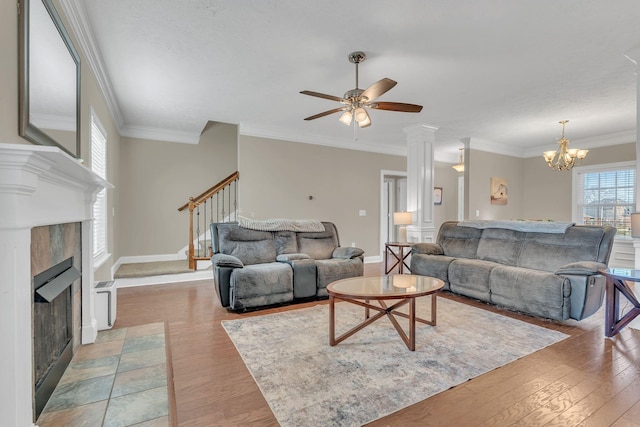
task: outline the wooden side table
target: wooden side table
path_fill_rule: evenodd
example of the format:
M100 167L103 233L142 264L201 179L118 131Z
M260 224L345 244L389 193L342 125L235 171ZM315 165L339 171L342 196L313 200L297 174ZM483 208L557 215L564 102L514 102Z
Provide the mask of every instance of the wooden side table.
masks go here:
M634 293L634 288L627 282L640 282L640 270L625 269L617 268L604 269L599 272L606 277L606 291L605 336L612 337L618 333L634 319L640 315L640 303ZM626 314L620 317L620 295L622 295L633 305Z
M406 259L410 254L410 249L412 244L408 243L394 242L386 242L385 245L385 274L389 274L397 265L399 274L403 274L405 266L410 274L410 267L406 264ZM388 260L390 256L394 258L394 263L388 268ZM397 253L395 252L393 248L397 248ZM410 248L405 252L404 253L405 248Z

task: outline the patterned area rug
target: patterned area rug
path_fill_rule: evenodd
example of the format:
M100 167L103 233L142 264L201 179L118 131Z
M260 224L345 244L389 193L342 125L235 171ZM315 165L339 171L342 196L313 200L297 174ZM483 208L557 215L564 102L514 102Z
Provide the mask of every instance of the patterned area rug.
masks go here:
M566 338L565 334L442 298L438 298L437 327L417 324L416 352L409 351L387 318L381 319L334 347L328 345L328 304L280 313L222 322L280 424L284 426L350 426L361 425L392 413ZM336 335L346 331L362 320L363 308L343 302L336 305ZM418 300L418 316L429 320L430 301L429 297ZM408 324L400 319L405 329Z

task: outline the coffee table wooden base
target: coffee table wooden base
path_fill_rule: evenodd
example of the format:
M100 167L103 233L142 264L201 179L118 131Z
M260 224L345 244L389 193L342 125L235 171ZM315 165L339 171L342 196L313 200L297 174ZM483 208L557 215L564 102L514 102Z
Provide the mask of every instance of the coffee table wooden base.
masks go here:
M416 297L410 297L399 300L391 306L387 306L384 300L377 299L380 306L371 305L368 299L362 301L357 299L338 297L330 294L329 299L329 337L330 345L334 346L386 315L389 319L406 345L411 351L415 351L415 343L416 321L436 327L436 311L437 299L435 294L431 294L431 320L420 319L416 315ZM365 307L365 320L348 331L338 337L335 337L335 304L336 300L340 300ZM398 316L409 320L409 334L407 335L395 316ZM397 311L397 309L409 303L409 314L404 313ZM370 310L378 311L372 316L370 316Z

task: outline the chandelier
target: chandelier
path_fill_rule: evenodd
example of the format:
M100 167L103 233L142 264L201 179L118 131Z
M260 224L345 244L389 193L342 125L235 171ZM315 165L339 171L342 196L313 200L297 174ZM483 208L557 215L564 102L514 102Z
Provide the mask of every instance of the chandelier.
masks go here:
M558 171L569 170L574 167L576 160L581 160L585 158L589 150L573 149L569 149L568 147L570 140L564 137L565 128L565 124L569 122L568 120L562 120L558 123L562 124L562 134L560 140L558 140L559 148L558 150L548 151L543 152L543 156L549 167Z
M460 152L460 159L458 164L451 166L458 172L464 172L464 168L463 155L464 148L459 148Z

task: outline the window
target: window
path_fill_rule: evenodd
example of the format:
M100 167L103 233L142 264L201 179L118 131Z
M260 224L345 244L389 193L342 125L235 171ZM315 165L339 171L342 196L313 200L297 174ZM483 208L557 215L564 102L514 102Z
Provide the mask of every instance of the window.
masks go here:
M576 201L574 205L574 221L579 224L594 225L609 225L617 228L617 236L630 236L630 214L635 211L635 162L624 162L614 164L574 168L573 184Z
M96 201L93 207L93 215L94 219L93 228L93 255L95 259L107 255L107 201L106 188L98 193ZM91 167L92 171L106 180L106 133L92 109L91 118Z

